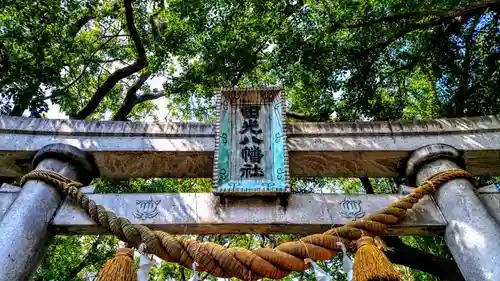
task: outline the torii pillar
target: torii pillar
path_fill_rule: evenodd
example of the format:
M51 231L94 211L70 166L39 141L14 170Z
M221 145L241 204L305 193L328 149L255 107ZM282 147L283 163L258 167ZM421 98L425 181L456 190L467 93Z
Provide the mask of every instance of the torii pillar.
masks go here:
M500 276L500 224L490 215L475 191L474 185L467 179L462 178L449 181L441 186L434 195L437 204L447 222L445 230L445 241L465 279L469 281L476 280L499 280ZM460 168L461 156L459 152L451 146L443 144L433 144L421 148L413 152L407 163L406 174L411 184L420 185L427 179L440 172Z
M53 187L40 181L31 180L26 182L18 196L1 219L0 224L0 281L23 281L30 280L40 263L50 242L54 238L54 233L49 227L49 223L63 199ZM47 170L56 172L72 180L78 181L86 185L90 183L94 175L98 174L96 167L90 156L76 147L63 144L52 144L44 147L36 154L33 160L33 166L38 170Z

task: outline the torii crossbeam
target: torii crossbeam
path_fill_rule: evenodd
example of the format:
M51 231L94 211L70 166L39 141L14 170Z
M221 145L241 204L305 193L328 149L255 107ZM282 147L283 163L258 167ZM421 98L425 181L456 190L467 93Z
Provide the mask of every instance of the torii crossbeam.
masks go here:
M290 174L302 176L388 177L407 176L412 184L418 185L437 172L464 167L475 175L490 176L500 175L500 120L498 116L451 119L412 122L383 122L319 124L309 123L289 125L287 129ZM120 179L139 177L210 177L213 171L214 127L208 124L116 122L34 119L1 116L0 121L0 176L5 178L21 176L28 171L33 155L42 148L35 161L37 169L53 170L73 180L90 180L94 175L85 159L93 157L102 177ZM222 200L211 194L179 194L103 195L91 194L92 198L134 222L179 234L179 224L192 233L267 233L286 232L303 233L320 232L330 224L341 225L349 218L371 213L380 207L375 202L389 202L397 200L398 195L289 195L286 205L278 199L247 199L243 202L233 198ZM490 276L500 276L500 231L498 209L499 195L495 193L477 195L471 182L464 179L455 179L443 185L434 199L428 198L417 205L404 223L390 230L391 235L420 234L433 234L444 230L447 243L466 280L492 280ZM0 259L5 265L0 271L0 281L23 281L34 271L54 228L62 233L103 233L67 200L59 207L62 198L48 185L34 180L27 182L21 191L5 185L0 194ZM122 210L114 204L119 201L130 205ZM207 208L205 213L193 211L198 205ZM257 216L244 216L260 208L262 212ZM61 149L53 147L43 150L48 144L61 144ZM178 207L177 216L167 213ZM299 212L304 208L312 212Z

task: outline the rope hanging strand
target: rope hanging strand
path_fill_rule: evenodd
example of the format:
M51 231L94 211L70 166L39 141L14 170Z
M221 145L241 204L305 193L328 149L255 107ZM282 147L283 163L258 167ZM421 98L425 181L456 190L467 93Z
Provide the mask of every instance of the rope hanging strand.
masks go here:
M203 242L180 236L173 236L161 231L153 231L145 226L131 224L129 220L118 217L112 212L97 204L77 189L82 186L52 171L35 170L25 175L21 180L21 186L28 180L40 180L54 187L61 193L71 198L73 202L77 204L99 225L106 228L114 235L137 248L143 242L146 246L146 251L157 256L165 261L178 263L190 269L194 261L198 264L197 270L209 273L214 276L225 278L236 277L242 280L248 280L248 275L253 280L264 278L280 279L295 271L303 271L309 267L304 261L305 257L314 260L330 260L337 252L341 251L340 242L352 249L356 249L356 243L360 238L381 236L389 225L395 225L405 217L407 211L424 196L434 192L435 188L452 179L473 177L470 173L458 169L443 172L436 174L410 193L384 209L358 220L351 221L343 226L330 229L322 234L315 234L304 237L297 241L286 242L273 249L269 248L261 248L250 250L243 248L226 248L214 243ZM366 278L359 276L355 276L355 281L376 280L386 279L369 279L376 275L368 274ZM360 248L365 247L365 243L358 243ZM377 272L378 268L375 264L373 269Z
M129 248L119 248L116 252L115 256L106 263L102 268L98 275L97 281L137 281L137 276L133 259L133 250Z
M364 236L356 241L357 246L357 250L355 254L354 271L355 281L377 281L381 280L386 281L395 281L400 280L399 272L394 269L392 265L381 249L378 248L375 244L374 238L368 236Z

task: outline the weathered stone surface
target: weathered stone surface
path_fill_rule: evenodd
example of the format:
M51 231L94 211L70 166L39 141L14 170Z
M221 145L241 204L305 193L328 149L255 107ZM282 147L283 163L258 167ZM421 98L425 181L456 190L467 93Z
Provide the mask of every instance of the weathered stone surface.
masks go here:
M0 188L0 220L6 212L7 210L10 206L21 190L21 188L16 186L5 184L3 184Z
M4 266L0 268L0 281L23 281L31 279L54 235L50 228L50 221L58 209L62 198L54 188L42 181L34 180L28 180L23 186L11 204L0 204L1 205L9 205L4 214L0 214L0 228L2 235L0 235L0 263ZM93 165L89 162L89 157L79 149L63 144L53 144L38 151L34 158L34 164L38 170L53 171L70 179L83 182L92 180ZM13 198L13 188L5 190L8 197Z
M88 195L100 204L137 224L145 224L152 228L166 231L173 234L183 234L187 233L200 234L251 233L295 233L306 234L319 233L325 231L333 226L344 224L351 219L358 218L364 214L371 214L397 200L401 196L393 195L352 195L320 194L295 194L290 196L285 205L280 204L280 199L260 198L227 198L221 203L220 198L209 193L189 194L117 194L111 195L98 194ZM426 198L411 211L407 219L399 225L392 227L390 231L390 235L434 234L442 229L445 223L431 198ZM52 221L53 225L62 233L102 233L102 229L97 228L91 219L86 216L80 208L69 202L65 202ZM346 212L341 203L346 199L351 200L360 200L360 212ZM149 204L149 208L141 208L141 204Z
M196 123L155 123L36 119L0 116L0 177L19 177L28 170L30 160L36 151L47 144L59 142L73 145L92 153L100 169L102 177L119 179L134 177L210 177L213 170L213 155L215 134L213 125ZM399 176L405 160L413 150L428 144L439 143L446 143L462 151L468 170L476 175L500 175L500 122L499 115L473 118L443 119L425 121L403 122L312 123L299 123L289 124L287 134L289 153L290 172L292 176L320 176L351 177L367 176L374 177L394 177Z
M498 216L494 217L496 200L488 200L492 194L485 199L479 196L474 186L468 179L459 178L443 183L434 195L437 204L448 224L444 232L445 241L465 280L498 280L500 273L500 228ZM458 151L454 151L452 147L440 144L435 144L423 147L413 153L408 162L407 176L415 175L416 184L421 184L426 180L437 173L460 168L457 164L447 157L459 155ZM413 165L418 162L422 165Z
M138 224L145 224L154 229L160 229L174 234L195 233L201 234L230 233L294 233L309 234L322 232L335 225L342 225L349 219L342 215L342 201L347 198L353 200L360 200L361 212L356 215L372 213L394 201L402 195L296 194L291 195L288 205L281 204L279 199L265 198L226 199L227 201L221 202L218 197L208 193L186 194L93 194L94 187L90 186L80 189L99 203ZM444 230L446 223L432 199L427 198L410 211L408 218L401 224L390 229L390 235L431 235ZM79 208L67 200L62 205L52 222L60 233L77 233L90 234L107 233L98 227ZM490 186L478 189L481 200L496 219L500 221L500 215L497 211L500 207L500 193L492 190ZM21 190L14 185L3 184L0 189L0 219ZM153 209L141 208L141 202L146 204L158 202L158 205L149 205ZM356 208L351 208L351 214L356 213Z
M477 188L477 190L480 194L485 193L499 193L500 189L499 188L500 184L493 184L489 185ZM500 205L498 207L499 211L500 209Z
M0 220L10 206L21 190L21 187L5 183L0 186ZM94 193L95 188L94 184L90 186L86 186L81 188L80 190L81 192L86 194L90 194Z

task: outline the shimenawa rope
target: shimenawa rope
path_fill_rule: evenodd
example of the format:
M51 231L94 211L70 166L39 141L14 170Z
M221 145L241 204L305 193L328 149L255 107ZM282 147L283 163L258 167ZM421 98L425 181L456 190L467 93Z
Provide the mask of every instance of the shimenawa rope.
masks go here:
M227 248L211 242L200 242L196 240L180 236L173 236L161 231L153 231L146 226L131 224L129 220L117 216L112 212L97 204L86 195L78 191L82 184L70 180L52 171L34 170L24 176L21 180L21 185L30 180L40 180L54 187L61 193L71 198L73 202L77 204L98 224L106 228L114 235L137 248L143 243L148 253L153 254L166 261L178 263L190 269L193 262L198 262L197 270L207 272L214 276L225 278L234 277L244 280L254 280L262 278L280 279L295 271L303 271L310 266L304 262L305 257L314 260L330 260L341 248L338 241L352 249L356 249L356 242L361 238L380 236L384 233L389 225L395 225L405 217L407 211L425 195L431 194L437 187L450 180L457 178L469 178L473 176L469 173L458 169L436 174L410 193L384 209L358 220L353 220L340 227L333 228L321 234L315 234L304 237L297 241L286 242L273 249L267 248L261 248L250 250L243 248ZM365 246L367 241L360 241L361 246Z

